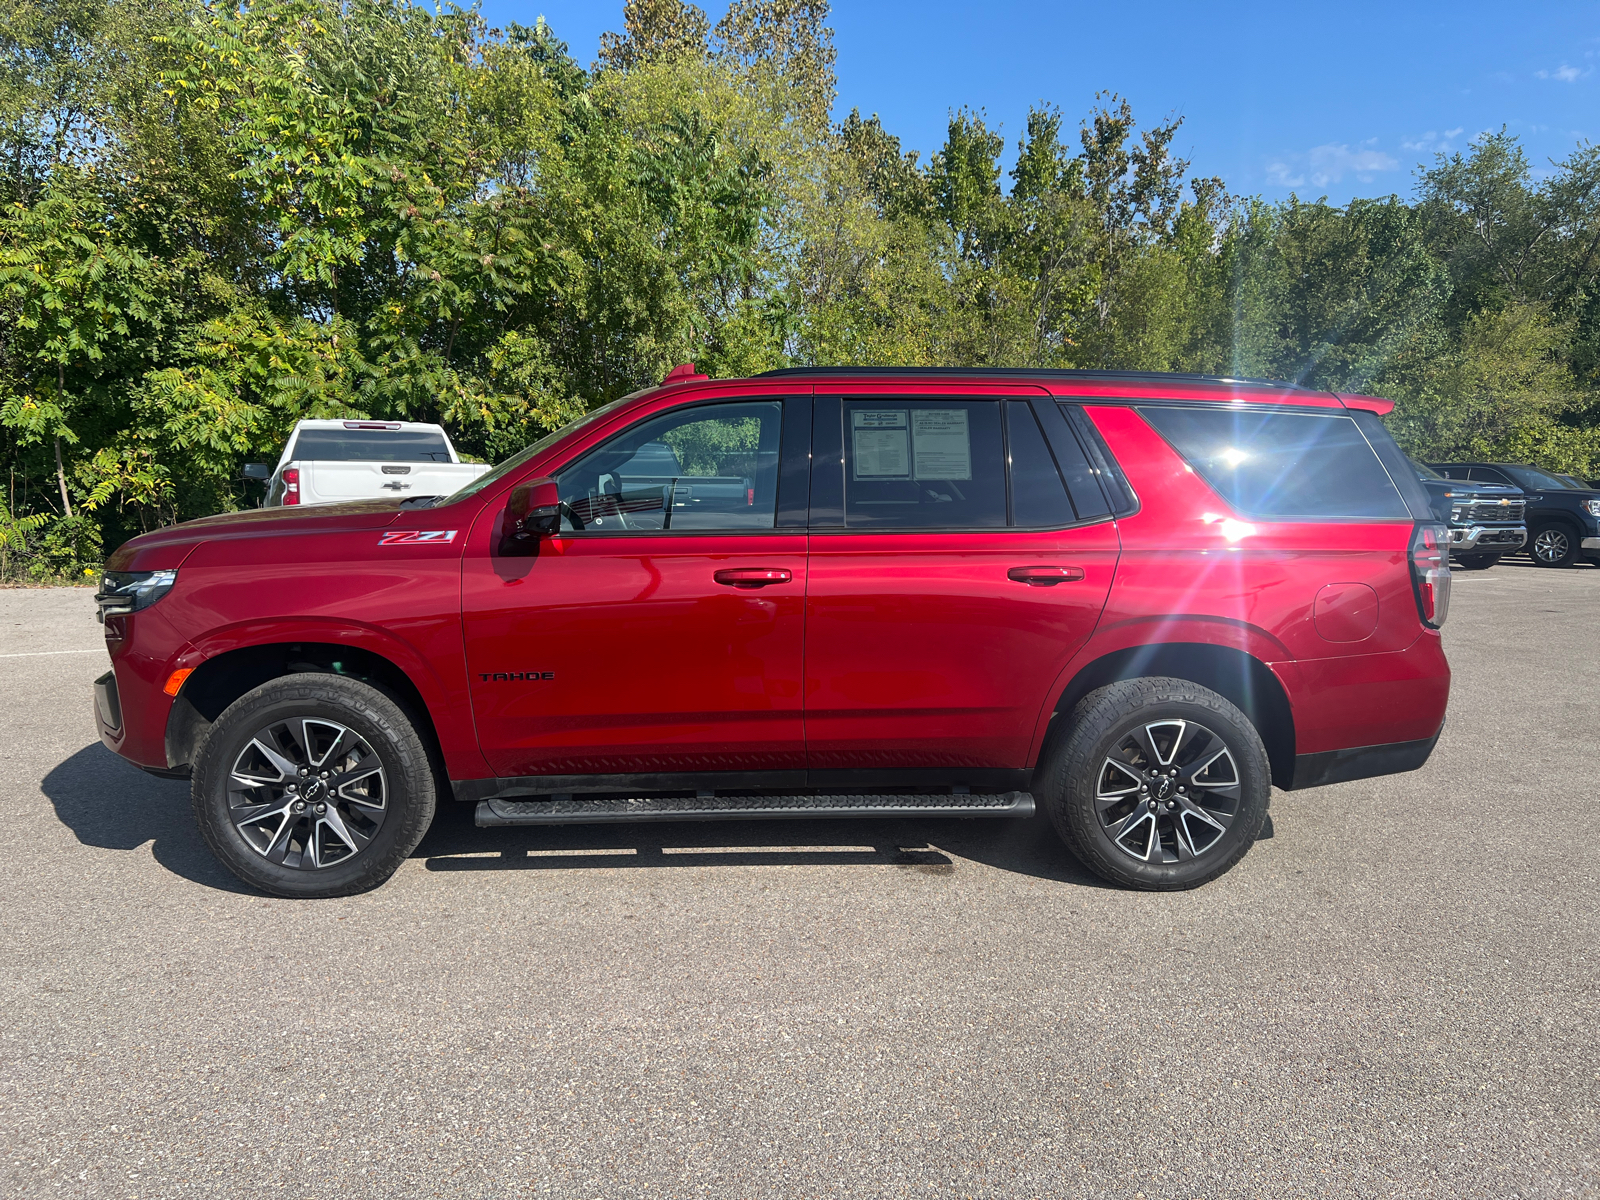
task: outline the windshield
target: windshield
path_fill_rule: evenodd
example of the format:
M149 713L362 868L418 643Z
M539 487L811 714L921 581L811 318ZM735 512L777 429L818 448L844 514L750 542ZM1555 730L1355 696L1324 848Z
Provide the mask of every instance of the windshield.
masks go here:
M637 392L604 405L554 431L496 465L493 469L473 480L457 491L437 503L439 507L471 497L515 470L531 458L570 433L607 415L620 405L642 393Z
M1444 480L1446 477L1425 464L1413 459L1407 459L1415 470L1419 479L1424 480Z
M1574 490L1589 490L1580 489L1563 477L1533 467L1505 465L1499 468L1524 488L1541 489Z

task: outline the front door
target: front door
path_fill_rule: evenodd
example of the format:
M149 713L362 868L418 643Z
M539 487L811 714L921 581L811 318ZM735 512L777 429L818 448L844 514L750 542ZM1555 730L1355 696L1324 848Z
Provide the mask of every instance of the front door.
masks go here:
M692 405L645 418L556 473L563 506L561 533L540 543L536 557L504 559L492 539L475 535L464 563L463 611L474 713L484 754L500 777L540 777L524 785L554 791L604 787L611 776L667 776L654 784L671 787L673 775L716 773L733 787L742 773L803 770L802 671L806 538L803 527L781 528L777 516L784 401Z
M1039 421L1060 417L1049 399L876 399L817 400L810 570L807 591L806 721L810 779L819 786L895 778L911 784L920 768L979 784L1027 766L1037 724L1061 673L1100 619L1118 554L1118 534L1102 503L1075 512L1060 471L1094 487L1086 462L1062 420L1047 441Z

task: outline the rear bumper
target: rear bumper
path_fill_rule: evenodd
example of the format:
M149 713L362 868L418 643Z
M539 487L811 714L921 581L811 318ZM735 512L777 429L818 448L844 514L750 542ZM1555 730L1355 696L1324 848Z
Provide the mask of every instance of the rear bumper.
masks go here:
M1439 632L1428 630L1403 651L1299 660L1270 666L1278 675L1293 709L1296 757L1362 753L1365 748L1424 742L1434 739L1443 725L1448 704L1450 673Z
M1428 760L1442 730L1431 737L1413 741L1375 745L1296 756L1292 781L1288 791L1417 770Z

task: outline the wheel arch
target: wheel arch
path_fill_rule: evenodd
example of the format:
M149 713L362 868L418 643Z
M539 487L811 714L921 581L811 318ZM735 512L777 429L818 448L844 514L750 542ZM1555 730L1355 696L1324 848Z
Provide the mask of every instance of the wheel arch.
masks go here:
M1265 662L1239 649L1208 643L1174 642L1130 647L1108 653L1085 665L1071 680L1058 698L1051 717L1051 727L1066 721L1073 707L1087 694L1110 683L1142 677L1171 677L1190 681L1218 693L1239 708L1258 730L1268 755L1274 785L1286 789L1293 780L1296 744L1292 706L1281 682Z
M399 665L375 650L334 642L299 640L248 645L228 650L202 661L184 681L168 717L165 746L169 770L181 770L190 766L213 725L228 706L263 683L285 676L306 673L322 673L346 676L379 688L405 710L432 755L441 755L440 739L429 708L416 684Z

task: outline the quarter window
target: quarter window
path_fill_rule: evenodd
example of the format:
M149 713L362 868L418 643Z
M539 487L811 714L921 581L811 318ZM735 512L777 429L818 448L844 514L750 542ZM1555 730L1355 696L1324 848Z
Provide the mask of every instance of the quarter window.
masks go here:
M1249 515L1280 518L1410 519L1409 510L1370 444L1349 416L1213 408L1141 406L1140 413L1236 511Z
M562 502L562 531L589 533L769 529L775 524L782 402L703 405L670 412L640 423L600 446L555 476Z

